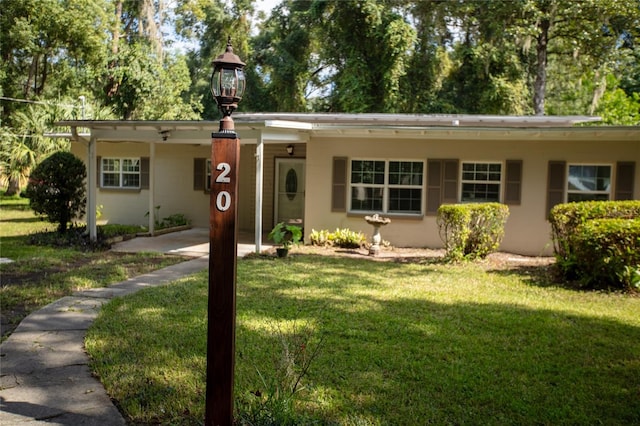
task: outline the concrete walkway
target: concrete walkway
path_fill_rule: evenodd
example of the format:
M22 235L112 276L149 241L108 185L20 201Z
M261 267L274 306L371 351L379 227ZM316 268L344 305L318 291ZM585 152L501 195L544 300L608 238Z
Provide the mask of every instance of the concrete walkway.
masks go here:
M101 383L93 377L88 365L89 360L84 350L84 339L86 331L95 319L102 305L113 298L133 293L143 288L163 285L208 267L208 246L189 246L197 232L184 232L188 235L173 235L173 240L182 240L175 249L171 236L136 239L119 244L118 251L154 251L169 252L176 249L178 253L199 257L106 287L82 291L61 299L33 313L24 319L5 342L0 345L0 426L7 426L45 424L50 425L96 425L107 426L126 425L125 420L111 401ZM238 257L253 251L254 246L249 244L238 244ZM139 244L143 244L144 248L131 249Z

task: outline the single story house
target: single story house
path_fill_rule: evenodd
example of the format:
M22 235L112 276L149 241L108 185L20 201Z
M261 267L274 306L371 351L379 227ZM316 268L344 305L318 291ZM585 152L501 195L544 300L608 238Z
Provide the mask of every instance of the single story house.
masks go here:
M240 113L233 115L237 134L241 141L238 198L238 230L255 234L256 251L261 249L262 237L279 221L298 223L308 236L311 230L346 228L371 236L372 228L363 218L375 212L392 220L382 231L382 238L399 247L443 247L436 223L436 211L441 204L492 201L508 204L510 213L501 250L526 255L552 254L551 235L547 215L553 205L569 201L640 199L640 174L635 171L640 158L640 127L593 126L600 118L587 116L521 116L358 114ZM218 131L218 121L81 121L60 122L71 129L72 152L88 165L88 222L91 235L95 238L96 210L100 209L101 219L114 223L147 225L153 230L153 215L147 214L159 207L160 218L181 212L197 227L208 227L211 135Z

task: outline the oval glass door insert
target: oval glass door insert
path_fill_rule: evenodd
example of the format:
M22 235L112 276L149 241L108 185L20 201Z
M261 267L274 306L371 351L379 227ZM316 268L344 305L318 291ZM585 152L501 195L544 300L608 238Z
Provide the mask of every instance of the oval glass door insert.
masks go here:
M285 186L287 198L291 201L295 199L297 193L298 185L298 180L296 171L292 168L287 171L285 182Z

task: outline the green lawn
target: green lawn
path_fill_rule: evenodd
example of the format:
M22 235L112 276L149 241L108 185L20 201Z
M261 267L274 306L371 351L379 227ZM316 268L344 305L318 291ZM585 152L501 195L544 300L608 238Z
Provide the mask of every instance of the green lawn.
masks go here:
M552 285L536 268L496 270L487 264L444 265L436 262L403 264L332 256L300 255L281 260L255 258L238 261L237 298L236 397L237 418L262 417L262 424L283 424L294 417L277 397L265 402L284 383L283 366L300 375L300 364L321 346L302 382L304 389L295 395L297 424L382 425L451 424L640 424L640 298L632 295L576 291ZM204 414L207 288L207 273L202 273L161 288L147 290L107 304L87 336L86 344L97 374L133 424L201 424ZM270 423L263 420L271 415L279 416Z
M0 196L0 257L7 258L14 262L0 264L0 313L2 321L2 338L4 339L19 323L29 313L77 290L86 288L101 287L161 268L185 260L179 257L162 255L157 253L119 254L103 250L93 250L86 247L74 247L42 245L31 244L34 236L49 237L56 235L56 225L45 221L35 215L28 205L28 200L23 198Z

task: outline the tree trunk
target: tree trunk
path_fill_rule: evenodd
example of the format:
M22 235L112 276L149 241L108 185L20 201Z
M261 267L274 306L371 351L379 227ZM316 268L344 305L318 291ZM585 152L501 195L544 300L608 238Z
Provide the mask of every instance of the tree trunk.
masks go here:
M544 115L545 111L546 74L547 66L547 56L550 22L550 18L544 18L539 22L538 26L540 33L537 38L536 50L537 54L536 73L536 78L534 84L534 94L533 98L535 115Z
M20 194L20 190L19 179L9 178L8 181L8 187L6 191L5 195L9 196L18 195Z
M112 53L114 56L118 53L119 47L120 31L120 27L122 24L122 20L123 4L122 0L116 2L116 14L113 31L112 49Z
M123 8L123 2L121 0L116 3L116 17L113 29L113 36L111 49L112 55L112 59L108 65L109 70L112 70L117 67L117 62L116 55L118 54L119 48L120 30ZM105 92L107 99L113 98L118 90L118 84L110 73L105 89Z

